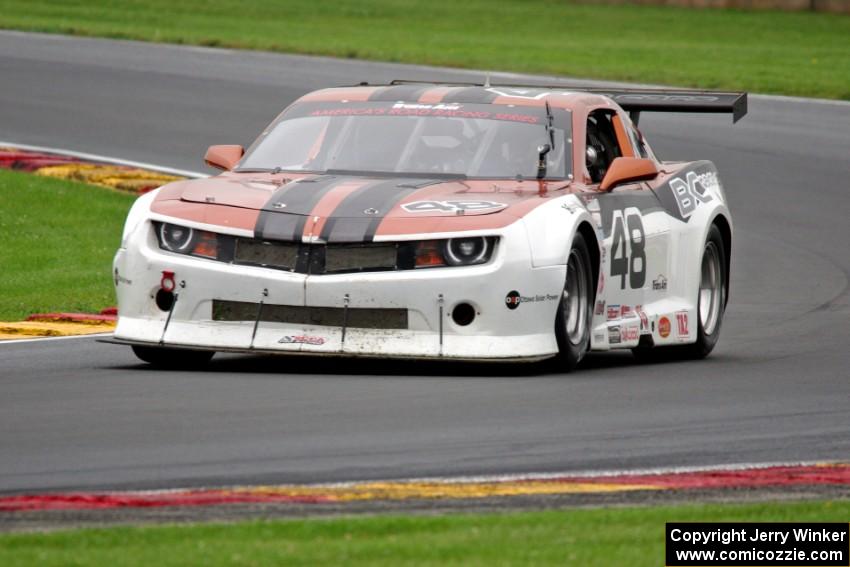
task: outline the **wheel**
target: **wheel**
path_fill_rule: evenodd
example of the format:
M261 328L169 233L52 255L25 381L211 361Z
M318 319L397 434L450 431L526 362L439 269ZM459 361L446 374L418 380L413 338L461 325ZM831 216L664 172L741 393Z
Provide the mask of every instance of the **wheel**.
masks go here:
M693 344L655 348L636 348L632 351L639 360L648 361L667 359L704 359L714 348L718 340L726 305L726 295L728 276L725 249L720 231L716 225L712 225L707 237L702 256L698 298L697 339Z
M215 353L212 351L199 351L183 349L177 349L162 347L156 347L140 346L134 345L132 348L135 355L143 361L148 363L157 368L176 369L192 369L202 367L208 363Z
M725 250L720 231L716 225L711 225L702 256L698 306L698 335L695 343L684 348L692 358L704 358L713 350L718 340L726 304L726 293L728 277L726 265Z
M555 333L559 349L560 366L567 371L573 370L581 360L589 348L590 340L594 294L593 270L587 245L581 234L576 234L568 257L565 283L557 313Z

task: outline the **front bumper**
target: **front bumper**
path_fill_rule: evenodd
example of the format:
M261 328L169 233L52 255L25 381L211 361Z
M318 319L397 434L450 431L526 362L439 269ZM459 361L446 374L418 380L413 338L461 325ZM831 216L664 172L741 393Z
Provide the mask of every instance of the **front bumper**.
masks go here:
M236 352L292 353L417 358L485 359L499 360L548 358L558 352L553 330L565 274L564 266L533 268L525 230L520 221L500 231L500 246L489 264L478 266L330 275L308 275L258 267L234 265L160 251L148 221L141 223L115 256L114 266L119 313L115 342ZM260 319L246 316L240 321L214 316L213 304L259 305L260 300L264 305ZM163 271L174 272L177 299L170 313L157 307L155 300ZM405 323L387 328L369 322L370 328L359 327L366 313L390 313L406 312ZM477 313L473 323L462 327L453 321L451 313L459 303L470 303ZM316 317L317 325L300 315L293 320L270 316L276 312L305 312L305 307L332 313L332 317ZM515 290L525 299L514 310L506 307L506 295Z

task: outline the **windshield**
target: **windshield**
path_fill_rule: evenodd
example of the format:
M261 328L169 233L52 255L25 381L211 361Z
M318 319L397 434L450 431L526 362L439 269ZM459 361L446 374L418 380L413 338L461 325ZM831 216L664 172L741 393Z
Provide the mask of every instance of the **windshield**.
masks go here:
M371 102L296 103L262 134L241 162L239 170L282 170L287 171L375 173L425 175L443 175L473 178L536 178L538 171L539 147L554 141L554 147L546 156L546 179L565 179L569 173L569 112L562 109L552 109L553 123L551 139L545 109L537 107L520 107L474 104L434 104Z

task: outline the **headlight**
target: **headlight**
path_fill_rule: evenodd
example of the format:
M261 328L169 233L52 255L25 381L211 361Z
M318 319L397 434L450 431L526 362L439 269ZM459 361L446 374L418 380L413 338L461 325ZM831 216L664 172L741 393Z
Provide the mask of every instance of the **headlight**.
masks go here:
M484 237L467 237L465 238L454 238L446 241L444 250L447 263L453 266L480 264L486 262L489 257L490 247L490 243L488 239Z
M198 256L214 259L218 259L218 249L219 239L215 233L195 230L191 228L167 223L154 223L160 248L174 253Z
M153 227L160 249L178 254L240 264L249 264L296 271L298 254L303 254L315 260L309 269L312 273L324 273L352 271L374 271L479 265L487 263L494 254L499 237L462 237L442 240L411 241L394 244L382 243L360 249L356 246L351 250L340 250L337 244L329 252L323 244L311 249L311 245L292 243L274 243L257 241L195 229L180 225L153 221ZM281 263L259 261L256 252L258 247L278 258L283 254L288 260ZM237 254L237 240L240 252L245 249L245 254ZM344 268L340 269L340 256L343 260Z
M416 245L414 256L416 268L421 268L447 266L465 266L483 264L489 261L492 256L497 241L497 237L463 237L444 240L419 241Z
M193 242L194 238L194 232L192 228L166 223L162 223L159 227L158 233L160 245L165 249L173 252L184 253L190 252L190 246Z

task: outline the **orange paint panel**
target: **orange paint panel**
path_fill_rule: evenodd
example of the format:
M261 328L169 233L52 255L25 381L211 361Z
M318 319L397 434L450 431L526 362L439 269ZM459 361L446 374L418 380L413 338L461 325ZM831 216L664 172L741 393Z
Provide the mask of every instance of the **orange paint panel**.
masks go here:
M508 105L534 107L544 107L547 100L552 108L562 108L571 109L574 105L573 95L551 94L538 99L534 98L527 98L511 96L499 96L490 103L494 105Z
M429 186L408 196L397 204L383 220L376 231L376 236L385 236L409 234L423 234L456 231L481 230L502 228L511 224L539 206L549 202L550 198L564 196L566 188L562 181L556 184L548 183L527 182L521 183L511 180L500 181L482 180L469 181ZM403 205L422 200L486 200L507 204L508 208L496 213L458 215L452 212L437 214L431 213L427 216L418 216L403 209Z
M278 188L277 184L269 182L255 182L244 179L226 179L213 178L204 180L197 180L186 184L179 198L187 201L256 209L261 209L269 200Z
M424 234L478 230L496 229L505 227L517 221L517 217L503 213L486 215L468 216L453 215L449 216L416 218L412 217L388 217L383 220L376 231L376 236L404 235L409 234Z
M418 101L420 103L432 104L439 103L447 93L451 91L453 87L436 87L426 91L426 92L421 95Z
M192 203L181 201L154 201L151 206L152 212L176 218L195 222L253 231L259 215L258 210L201 203Z
M174 200L178 200L186 186L187 181L178 181L166 185L160 188L155 201Z
M326 89L307 94L296 102L327 102L347 100L352 101L367 101L371 95L381 87L354 87L350 88L342 88Z

